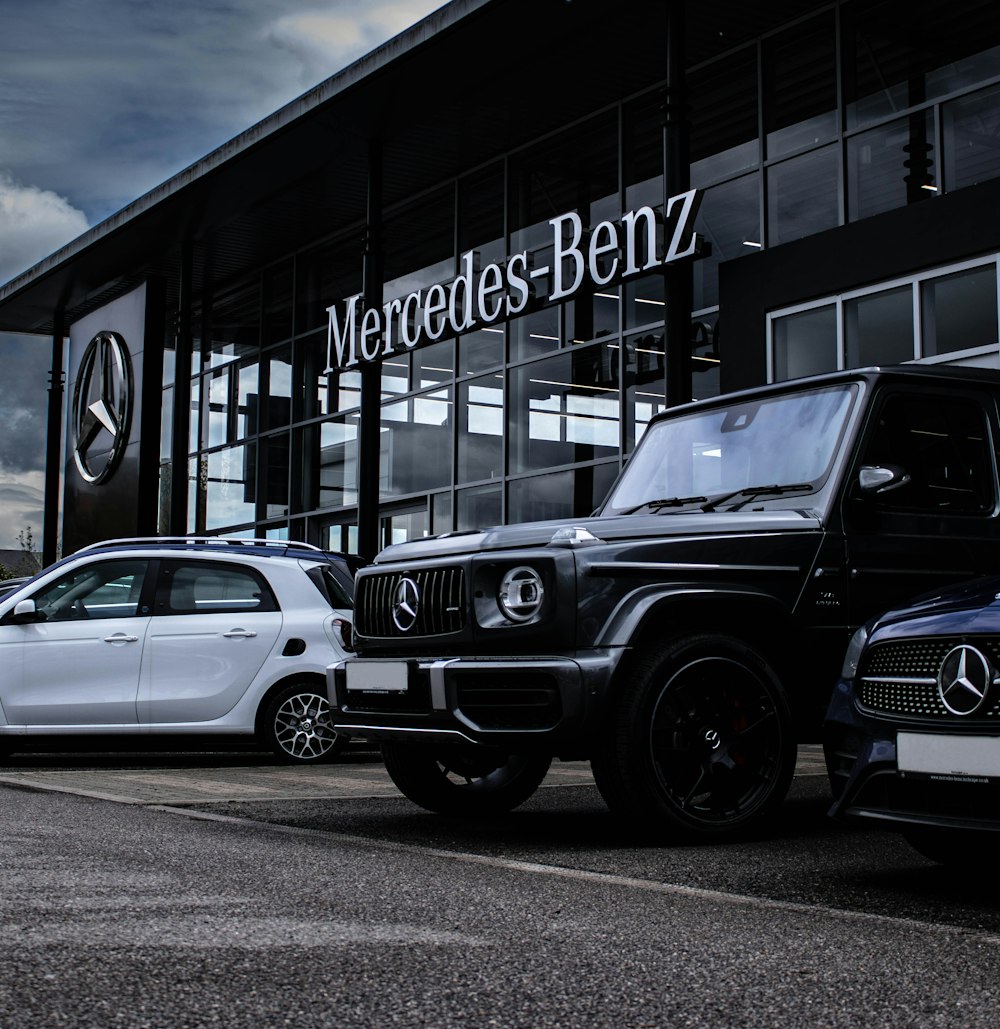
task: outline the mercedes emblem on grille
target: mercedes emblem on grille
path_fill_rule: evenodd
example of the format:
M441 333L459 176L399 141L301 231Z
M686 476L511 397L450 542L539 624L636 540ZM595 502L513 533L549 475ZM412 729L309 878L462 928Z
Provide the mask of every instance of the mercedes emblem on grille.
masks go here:
M400 631L405 633L411 630L416 623L420 599L419 587L411 578L402 578L396 587L393 595L392 616L393 622Z
M975 647L963 644L953 648L945 657L938 672L938 693L942 702L951 713L961 716L971 715L980 709L985 701L988 690L993 678L993 671L986 657Z

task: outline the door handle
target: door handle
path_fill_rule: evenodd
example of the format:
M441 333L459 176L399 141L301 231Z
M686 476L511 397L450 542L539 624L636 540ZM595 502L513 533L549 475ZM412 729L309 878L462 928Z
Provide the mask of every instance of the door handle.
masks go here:
M123 633L118 633L104 638L104 642L114 645L134 642L138 642L138 636L134 635L127 635Z
M235 629L221 634L226 638L252 638L257 636L256 631L251 631L240 629Z

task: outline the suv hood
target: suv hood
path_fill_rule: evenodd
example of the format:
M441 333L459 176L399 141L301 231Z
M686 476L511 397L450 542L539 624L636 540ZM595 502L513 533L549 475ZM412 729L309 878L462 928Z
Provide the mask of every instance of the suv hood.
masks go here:
M704 513L696 509L690 513L682 512L531 522L419 539L386 547L375 559L376 564L395 563L499 550L540 547L548 545L577 548L604 542L755 533L781 533L817 531L822 523L815 512L801 510L746 511ZM552 541L557 531L575 528L586 530L597 540L583 542Z

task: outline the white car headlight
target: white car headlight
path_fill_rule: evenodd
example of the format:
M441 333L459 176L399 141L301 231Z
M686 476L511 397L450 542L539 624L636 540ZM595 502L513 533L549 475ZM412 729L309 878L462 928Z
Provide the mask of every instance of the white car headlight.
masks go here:
M503 577L498 591L497 602L502 613L509 620L516 623L525 623L538 615L544 599L544 585L541 577L535 569L527 566L519 566L508 571Z

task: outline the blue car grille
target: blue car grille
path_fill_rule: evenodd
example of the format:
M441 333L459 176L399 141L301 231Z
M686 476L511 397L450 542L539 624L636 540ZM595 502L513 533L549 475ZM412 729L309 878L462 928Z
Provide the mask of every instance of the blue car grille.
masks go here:
M947 637L931 637L892 641L873 645L868 651L858 676L858 700L863 707L878 713L918 719L929 719L955 722L957 718L943 703L938 688L938 672L945 657L953 648L963 643L971 643L984 654L994 669L994 681L985 705L973 718L962 718L961 722L1000 720L1000 640L993 638Z

